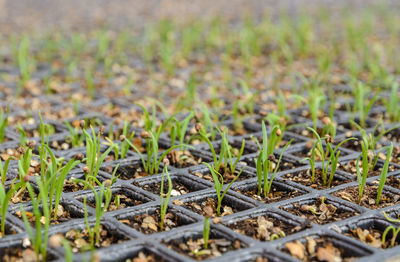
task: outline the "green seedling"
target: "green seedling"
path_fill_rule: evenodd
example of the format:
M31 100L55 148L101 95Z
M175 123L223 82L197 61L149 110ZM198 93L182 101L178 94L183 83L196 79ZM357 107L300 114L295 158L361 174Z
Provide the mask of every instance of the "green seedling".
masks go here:
M10 202L10 200L14 194L16 192L24 186L25 186L25 182L21 181L16 184L12 184L8 190L7 192L6 189L4 185L4 183L0 185L0 199L1 223L1 236L2 238L5 234L5 226L7 210Z
M1 110L0 108L0 143L3 143L5 139L6 129L8 122L8 107L5 113L2 108Z
M398 87L399 87L398 83L393 83L392 86L391 90L390 97L389 99L385 98L381 100L385 104L387 114L391 122L396 123L400 122L400 99L398 93Z
M224 160L224 165L225 169L224 172L225 172L229 171L231 174L235 174L235 171L240 159L243 154L245 146L245 139L242 140L242 144L240 150L233 156L232 152L234 149L233 147L229 145L229 143L227 135L227 129L225 128L222 132L222 134L220 131L221 137L221 143L220 148L223 160Z
M95 81L93 69L88 66L87 66L84 73L86 88L88 91L91 99L93 99L95 96L95 91L96 93L95 86Z
M223 163L223 161L226 149L226 143L221 143L219 157L218 157L213 145L207 135L203 130L200 130L199 133L203 140L205 140L209 146L210 151L211 150L213 157L214 164L213 167L218 173Z
M156 124L155 105L153 103L152 112L152 117L148 112L144 106L138 105L142 108L145 119L145 130L147 131L142 132L141 137L143 139L146 141L146 156L130 141L123 137L122 142L126 141L127 144L136 151L139 155L144 169L147 174L151 175L156 173L159 169L161 163L166 155L174 149L182 147L184 145L175 145L165 150L163 154L159 157L159 140L161 134L173 118L174 116L170 117L159 126L157 128Z
M83 143L85 139L85 135L84 134L80 134L79 129L78 127L72 127L71 124L66 121L64 122L67 127L69 131L69 135L67 136L66 140L72 144L72 147L78 147L83 146Z
M392 231L392 236L390 240L389 247L394 247L396 244L396 240L400 231L400 226L397 227L397 228L391 225L384 230L384 231L382 235L382 244L385 244L386 242L387 235ZM398 219L393 219L388 217L385 211L383 211L383 214L388 221L394 223L400 224L400 220Z
M85 159L87 168L85 172L86 178L94 177L96 178L101 166L105 159L114 148L115 151L115 145L110 147L103 153L100 152L100 138L102 131L100 130L97 135L92 126L90 135L85 129L83 132L86 138L86 157Z
M203 130L200 130L198 134L205 141L206 141L212 153L214 162L214 168L218 173L223 165L224 167L224 172L228 171L232 174L235 174L236 167L239 162L240 158L244 152L245 140L243 139L241 148L240 149L235 156L232 153L233 148L229 144L226 128L223 132L219 130L221 137L221 141L219 150L220 152L218 157L215 149L213 145ZM237 158L234 161L234 157Z
M35 219L35 232L33 232L28 219L25 211L21 203L20 208L25 225L27 231L34 250L36 254L37 261L46 261L48 244L48 237L50 222L50 214L48 198L47 199L48 193L47 189L41 181L39 177L37 177L37 183L39 187L39 194L37 197L32 187L29 183L26 184L31 200L32 204L33 212ZM43 207L40 209L39 205L40 201Z
M308 91L308 98L304 98L303 96L297 95L293 95L294 98L296 98L301 101L308 105L309 109L310 116L313 122L313 129L316 130L317 128L317 122L320 110L326 101L326 97L323 91L320 87L320 79L318 78L313 78L309 80L302 75L301 74L299 75L303 82L305 87Z
M386 130L384 128L383 124L379 123L377 124L371 132L367 134L366 130L364 129L359 125L353 121L351 123L354 125L361 131L362 135L361 134L363 143L364 141L365 147L368 151L369 166L368 168L372 170L375 166L378 160L378 156L377 149L378 141L386 134L399 127L399 125L396 125ZM378 130L379 128L383 129L379 132Z
M123 159L125 158L130 146L126 140L132 141L134 137L136 131L132 131L129 135L129 125L127 121L124 121L124 124L122 133L120 136L121 143L120 145L112 141L113 134L112 129L113 128L110 128L109 133L109 137L105 137L106 141L104 144L114 148L114 160L118 160L120 155L122 160Z
M255 139L256 145L257 143L259 149L262 153L262 157L261 158L263 164L267 158L274 155L274 151L277 147L279 144L283 136L282 131L278 125L274 125L270 134L270 137L268 138L267 130L264 121L262 121L262 136L263 134L262 142L262 146L257 139ZM273 167L272 165L268 165L268 172L272 172L273 171Z
M48 190L48 195L50 206L49 211L50 209L50 215L53 215L53 220L57 220L57 214L58 208L60 201L64 183L65 179L67 175L74 167L80 163L80 161L76 161L72 158L66 165L62 166L63 159L56 159L55 155L47 145L44 146L50 156L50 162L45 159L40 160L44 161L46 166L46 172L45 177L43 181L45 186ZM54 207L53 204L53 199L54 201Z
M357 114L359 118L361 128L365 128L366 120L367 117L370 110L374 104L378 97L377 94L369 100L368 95L370 94L370 90L360 81L353 85L353 89L354 103L351 114L351 116L354 120L354 116ZM364 102L366 101L370 101L368 103Z
M175 145L175 140L177 139L182 146L179 148L182 152L186 150L185 141L185 137L187 133L188 127L189 124L191 119L195 116L195 112L192 112L181 122L174 117L173 118L175 125L171 126L170 131L171 146Z
M101 220L103 216L104 212L106 212L111 202L112 197L111 184L107 184L107 181L100 183L94 176L89 179L96 182L99 186L98 190L95 189L92 184L84 180L78 179L74 179L74 183L82 183L93 192L95 201L95 206L96 216L95 223L93 227L90 226L88 218L87 205L87 200L85 196L83 200L84 202L84 217L86 228L89 235L91 249L95 247L95 246L99 246L100 238L100 232Z
M223 178L223 176L212 166L207 163L202 163L204 164L208 167L210 171L214 181L214 187L216 191L217 197L217 215L220 216L221 214L221 207L222 201L225 195L233 183L238 179L242 172L239 172L235 177L228 185L224 191L223 190L224 183Z
M96 37L97 37L97 53L96 58L97 62L105 61L105 60L107 57L107 52L109 48L110 43L110 39L106 31L99 31Z
M205 217L204 221L203 230L204 249L207 249L208 247L209 238L210 230L210 222L208 217Z
M168 204L170 197L172 189L172 182L170 177L166 165L163 170L161 181L160 194L161 199L160 206L160 227L161 231L164 230L164 220L167 212L168 206ZM168 183L168 189L167 193L164 199L164 174L166 175Z
M333 140L330 136L326 136L322 138L320 137L315 129L308 127L308 129L314 133L316 139L311 150L311 156L302 160L303 161L308 160L311 166L311 170L312 174L311 181L314 182L315 178L315 167L316 159L319 158L322 163L321 173L322 177L322 182L324 186L330 187L334 177L334 174L336 170L339 157L340 153L339 147L344 143L350 140L354 140L357 138L348 138L340 142L333 150ZM326 144L325 150L324 148L322 140L325 140ZM328 178L328 171L330 167L330 175Z
M5 186L5 182L7 178L6 176L8 171L9 164L12 159L15 159L12 157L10 157L4 161L4 166L3 163L0 159L0 171L1 179L1 183L3 186L3 187Z
M21 95L24 87L31 77L31 72L29 58L29 50L30 42L28 37L24 36L20 43L18 51L18 64L20 71L20 81L17 88L16 93L17 96Z
M384 164L381 171L380 178L377 195L376 204L377 205L379 205L379 201L380 203L381 196L387 177L388 170L389 166L390 159L393 151L393 143L390 143L392 144L388 147L386 147L388 150Z
M213 121L212 116L207 106L203 103L200 104L201 107L200 107L202 115L201 114L201 119L199 119L199 122L203 124L202 128L204 131L204 132L210 140L215 140L216 136L218 132L214 125ZM219 119L213 119L216 121Z
M189 80L188 81L187 87L183 96L178 98L175 107L175 111L178 112L183 110L184 109L192 110L195 105L197 92L196 94L196 88L197 82L195 76L195 72L193 72L190 76Z
M28 146L19 147L18 150L20 153L21 154L18 161L18 167L20 178L21 182L22 181L24 176L28 174L29 168L31 163L32 155L32 151L35 145L34 141L30 141L32 142L28 142Z
M73 252L71 247L69 241L64 238L62 240L62 244L64 248L64 258L66 262L73 262Z
M17 128L19 132L20 136L19 141L20 139L20 146L24 146L22 145L26 144L27 140L27 136L25 131L21 125L19 124L18 123Z
M361 142L362 150L362 154L357 158L356 165L357 178L359 187L359 196L358 203L360 204L366 182L366 180L368 176L370 165L369 167L368 158L368 148L367 144L363 141ZM362 159L362 174L361 172L359 163L361 157Z
M260 150L259 156L257 157L256 164L258 183L258 189L257 194L260 195L262 191L262 182L263 184L263 188L264 196L267 197L269 196L273 181L276 174L279 168L282 157L284 153L289 146L293 140L289 141L282 150L279 158L276 164L274 170L273 168L273 164L274 154L268 154L268 149L267 142L263 143L263 147ZM269 173L272 168L273 169L273 173L269 179ZM265 135L265 141L267 140Z
M124 121L124 123L122 135L131 142L134 137L135 133L135 131L133 131L129 133L129 126L127 121ZM122 141L121 144L121 158L124 159L127 153L129 148L129 143L128 145L127 141Z

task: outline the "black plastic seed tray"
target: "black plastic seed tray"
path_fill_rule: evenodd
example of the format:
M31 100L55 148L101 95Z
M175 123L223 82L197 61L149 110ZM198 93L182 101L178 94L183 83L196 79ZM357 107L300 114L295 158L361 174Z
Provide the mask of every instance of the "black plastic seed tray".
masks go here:
M290 179L310 170L308 162L302 160L309 149L307 145L312 138L307 135L305 126L311 126L313 121L300 109L289 111L295 124L304 123L304 126L297 126L286 131L283 138L285 141L294 140L283 156L281 169L276 175L272 188L273 192L281 193L271 199L255 196L257 184L256 172L254 161L258 154L258 149L253 139L262 140L261 123L263 108L256 107L255 114L244 119L243 123L246 134L230 136L230 141L234 147L240 147L242 139L246 139L246 146L238 168L245 167L241 176L230 188L223 201L223 207L227 206L232 210L220 218L215 217L211 219L211 238L226 240L220 256L212 257L206 261L257 261L262 257L272 261L298 261L288 253L286 244L297 240L304 243L310 238L328 241L341 250L344 257L355 257L365 261L375 261L388 259L400 254L400 246L384 250L365 244L349 233L359 227L363 229L373 228L381 232L392 223L386 220L381 211L385 211L391 218L400 218L400 189L389 185L385 186L384 193L393 200L390 204L374 209L356 204L337 195L341 190L358 185L355 175L338 169L335 174L335 179L339 183L329 188L320 188L302 184L300 180ZM157 175L135 178L134 173L142 164L136 152L129 150L127 158L103 163L98 177L101 182L111 178L112 170L119 164L117 172L120 176L112 187L113 194L121 195L126 201L123 208L105 211L101 224L115 241L96 250L97 256L103 261L123 261L134 258L140 253L147 255L154 255L157 261L196 261L196 256L179 251L179 244L191 239L195 240L202 237L204 214L202 208L205 201L215 201L216 197L213 183L206 166L200 163L182 168L174 166L168 166L174 189L167 210L174 215L177 222L169 231L141 231L139 222L134 222L144 214L155 214L160 206L160 188L162 164ZM78 115L65 119L43 119L47 123L52 124L55 128L55 133L50 136L50 143L58 157L64 157L68 160L80 153L85 154L85 147L75 148L64 146L68 133L63 121L71 122L87 119L92 120L96 131L104 124L106 133L110 125L116 130L122 127L121 123L114 125L112 118L90 110L110 103L126 110L133 109L142 110L132 104L129 97L115 97L110 99L99 94L92 103L78 109ZM94 223L95 215L93 204L93 191L79 189L62 192L61 206L70 213L70 219L50 226L50 234L65 233L71 230L81 231L85 228L83 198L87 199L90 224ZM0 238L0 254L7 248L21 247L27 236L24 223L18 215L20 203L9 206L6 223L6 236ZM253 235L251 230L241 231L243 225L256 221L261 217L272 221L289 232L275 240L261 240ZM344 111L344 101L332 120L339 124L336 143L349 136L360 137L362 133L349 127L350 115ZM322 199L328 205L335 209L338 215L325 220L315 216L302 216L298 211L304 205L313 205ZM340 163L346 163L357 158L360 154L358 145L350 146L344 144L341 148ZM212 163L212 156L207 144L203 143L189 149L194 156L201 158L203 162ZM0 145L0 152L18 147L19 135L15 129L7 129L6 138L10 140ZM38 118L34 115L30 121L24 119L25 115L14 108L12 117L21 117L24 128L34 130L38 125ZM377 107L372 110L367 123L367 132L372 132L377 122L375 116L384 114L385 108ZM48 107L55 111L73 107L66 101L52 100ZM50 260L64 261L63 248L49 248ZM82 171L82 163L71 171L66 180L85 177ZM7 177L8 182L18 175L17 161L12 161ZM400 165L391 162L393 169L387 177L400 177ZM170 147L169 134L164 133L159 145L163 149ZM78 261L88 258L91 254L77 251L73 258ZM233 128L233 118L229 117L221 123L229 129ZM377 184L378 175L367 178L367 185L372 186ZM381 145L387 145L392 137L397 135L394 130L391 135L380 140ZM31 204L27 201L22 204L27 211L32 209ZM218 138L211 143L218 149L220 142ZM35 179L31 177L32 186L37 190ZM137 137L143 129L135 127ZM318 120L317 128L323 127L322 121ZM48 101L48 97L38 97L39 100ZM316 169L321 168L322 162L317 162ZM277 158L282 151L277 149L275 154ZM162 114L157 112L158 119L163 119ZM348 86L334 87L346 90ZM146 96L137 92L136 97ZM39 142L39 137L31 137ZM106 146L102 145L101 150L105 150ZM393 125L384 125L387 129Z

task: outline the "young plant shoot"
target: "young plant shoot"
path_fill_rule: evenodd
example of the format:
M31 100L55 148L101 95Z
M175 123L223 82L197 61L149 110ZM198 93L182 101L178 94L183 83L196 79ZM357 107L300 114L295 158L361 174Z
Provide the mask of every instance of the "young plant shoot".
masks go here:
M85 167L86 178L96 178L99 171L101 165L112 150L115 149L115 145L110 147L103 153L100 152L100 138L102 131L100 130L97 135L92 126L91 129L92 136L85 130L82 130L86 138L86 158L84 159L86 162L86 169Z
M48 238L51 215L50 212L48 198L48 190L42 182L41 182L39 177L37 177L37 183L39 187L39 194L37 197L32 186L28 183L26 184L32 204L33 212L35 219L35 231L32 230L31 226L26 213L22 205L20 205L20 208L27 232L32 245L35 252L37 261L46 261L48 244ZM40 209L39 203L42 204Z
M395 219L388 217L388 216L384 210L383 212L384 217L385 215L386 220L390 222L399 224L397 227L391 225L387 227L384 231L382 235L382 244L385 244L386 242L387 237L390 232L392 232L392 235L390 239L389 246L389 247L393 247L396 245L396 241L399 235L400 231L400 221L399 219Z
M163 170L161 181L160 194L161 201L160 204L160 228L162 232L164 229L164 220L167 212L169 199L170 199L172 188L172 182L170 177L166 165ZM168 183L168 190L166 194L164 194L164 175L166 175ZM164 197L165 195L165 199Z
M221 205L224 197L227 192L231 186L239 177L242 172L239 172L235 177L228 185L225 190L223 190L224 182L223 176L212 166L207 163L202 163L204 164L208 167L211 173L212 177L214 181L214 187L216 191L217 197L217 206L216 211L217 209L217 215L220 216L221 214Z
M8 107L5 113L2 108L1 110L0 108L0 143L3 143L5 139L6 129L8 122Z
M90 246L92 249L96 246L97 248L100 244L100 232L101 220L103 216L104 212L106 212L111 202L112 196L111 186L112 182L107 180L101 183L94 177L89 178L90 181L95 181L98 186L97 191L91 184L84 180L76 179L73 181L76 183L82 183L93 192L94 196L96 217L94 226L92 227L89 222L87 208L87 200L84 196L84 218L87 231L89 235L90 242Z
M311 166L311 171L312 175L311 180L313 183L315 179L315 164L318 157L322 164L321 170L322 180L322 184L325 186L330 187L333 180L334 176L337 166L340 153L339 147L347 141L351 140L355 140L357 138L348 138L340 142L333 150L333 138L328 135L322 138L319 135L315 129L308 127L308 129L314 133L316 139L311 150L311 156L302 160L308 160ZM325 147L324 149L323 140L325 140ZM330 176L328 178L328 171L330 172Z

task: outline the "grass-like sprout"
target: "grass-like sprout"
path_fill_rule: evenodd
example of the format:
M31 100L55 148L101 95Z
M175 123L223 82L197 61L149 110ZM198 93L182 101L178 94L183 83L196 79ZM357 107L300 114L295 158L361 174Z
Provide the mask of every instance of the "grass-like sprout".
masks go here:
M202 128L207 136L208 138L209 136L210 140L214 140L215 139L217 134L217 130L214 126L212 118L212 115L207 106L203 103L201 103L200 106L201 113L202 117L201 117L200 121L202 124L203 125Z
M216 191L217 197L217 209L216 207L217 215L220 216L221 214L221 207L222 201L225 195L233 183L238 179L242 172L239 172L235 177L228 185L224 191L223 192L224 181L223 177L219 172L215 170L214 166L212 166L207 163L202 163L205 164L209 169L211 174L214 181L214 187Z
M229 144L226 127L222 132L220 132L222 138L220 148L224 162L225 172L227 172L229 167L229 172L234 175L236 168L237 164L238 164L240 159L243 154L245 146L245 139L242 140L242 144L240 150L233 156L232 152L233 148Z
M339 147L344 143L350 140L354 140L357 138L348 138L342 141L333 149L333 138L328 135L322 138L318 134L316 130L310 127L307 128L314 133L316 139L311 150L311 156L301 161L308 160L311 166L311 171L312 175L311 180L313 183L315 179L315 167L316 159L320 158L322 165L322 182L324 186L330 187L334 177L334 174L336 170L339 157L340 153ZM323 140L325 140L326 144L326 149L324 149ZM328 171L330 167L330 175L328 178Z
M18 60L18 64L20 71L20 83L19 83L16 91L16 95L19 96L22 92L23 89L25 85L29 80L31 78L30 65L28 57L29 57L29 50L30 42L28 37L24 36L21 41L18 50L18 57L17 55Z
M5 186L5 182L7 178L6 176L7 174L8 169L10 162L13 158L14 157L9 157L8 159L4 161L4 166L3 163L0 159L0 169L1 183L3 186L3 187Z
M236 99L233 105L232 111L233 121L233 126L234 130L238 131L242 129L243 127L243 118L241 114L240 113L240 103L239 99Z
M242 141L242 145L238 152L234 156L233 154L231 145L229 145L229 141L226 129L222 130L224 131L219 130L221 137L221 141L219 150L220 152L218 157L214 147L207 135L202 128L198 134L208 145L212 153L214 164L214 168L216 172L219 172L222 166L224 166L224 172L228 171L232 174L234 174L238 163L244 151L245 143L244 138Z
M88 65L85 69L84 75L85 79L86 88L88 91L90 98L93 99L95 95L95 82L93 69L89 66Z
M50 212L48 198L48 190L38 177L37 179L37 183L39 187L39 194L37 198L32 187L29 183L26 184L31 200L34 215L35 219L35 232L33 232L28 219L25 211L21 203L20 208L25 225L27 231L33 247L37 257L37 261L46 261L47 252L48 244L48 237L50 221ZM40 201L43 207L40 209L39 205Z
M184 120L180 121L174 117L173 116L174 125L171 126L170 131L171 146L175 145L175 140L178 139L180 145L181 144L180 150L183 152L186 148L185 143L185 138L190 121L195 115L194 111L190 112L188 116L186 116Z
M398 87L399 87L398 83L393 83L392 86L391 90L390 97L389 99L382 99L383 102L386 108L388 116L390 120L390 121L395 123L400 122L400 99L398 93Z
M69 131L69 136L68 134L67 139L72 145L72 147L79 147L83 145L83 142L85 138L84 134L80 134L79 129L78 127L72 127L71 124L66 121L65 120L65 125L66 125Z
M53 215L53 220L57 220L57 212L65 179L67 175L74 167L81 162L76 160L72 159L65 165L61 166L64 159L56 159L55 155L47 145L44 145L50 156L50 162L45 159L40 160L44 161L47 167L46 170L47 170L44 181L45 186L48 190L48 195L50 206L50 215L54 214ZM54 199L54 205L52 204Z
M129 133L129 126L127 121L124 121L123 131L122 134L127 140L132 141L133 137L134 139L135 131L133 131ZM128 145L127 141L122 141L121 144L121 158L124 159L127 153L129 148L129 143Z
M226 144L221 142L219 158L213 145L207 135L202 129L201 131L200 129L199 134L205 142L206 141L212 153L214 165L213 163L213 169L217 171L217 173L220 169L222 165L224 157L223 159L223 157L225 152L225 148Z
M208 217L205 217L203 227L203 235L204 245L204 249L207 249L208 247L209 238L210 230L210 222Z
M18 124L17 127L17 129L20 135L19 138L19 143L21 146L25 144L27 140L27 137L26 132L20 124Z
M7 192L3 182L0 186L0 201L1 221L1 237L5 235L5 226L7 210L9 205L10 200L14 193L18 191L25 183L24 181L21 181L16 184L12 184L8 190Z
M18 150L22 155L20 155L18 162L18 168L19 172L20 180L22 180L24 176L28 174L29 168L31 163L32 155L32 151L33 149L34 143L32 143L33 146L28 146L19 147Z
M74 183L82 183L92 191L94 195L95 201L95 208L96 214L95 223L92 229L89 223L87 208L87 200L85 196L83 200L84 208L84 219L87 231L88 231L90 241L90 245L92 248L99 245L100 237L100 230L101 220L103 216L104 212L106 212L111 202L112 197L112 193L111 188L112 182L105 181L101 184L95 177L91 177L91 180L95 181L99 186L97 191L92 184L84 180L78 179L74 179Z
M319 88L320 80L317 76L309 80L302 75L300 74L299 76L302 80L304 84L308 91L308 97L307 99L302 96L298 95L293 95L293 97L298 99L308 105L311 118L313 122L313 129L317 129L317 123L319 111L321 106L325 103L326 99L326 97L322 90Z
M392 237L391 237L389 246L392 247L394 247L395 246L397 237L400 232L400 226L397 227L397 228L391 225L384 230L384 231L382 235L382 244L386 243L386 239L389 232L392 231ZM388 221L394 223L400 224L400 220L398 219L393 219L388 217L385 211L383 211L383 214Z
M270 137L268 138L267 130L264 121L262 121L262 134L263 136L262 141L262 145L259 143L257 139L255 139L256 143L257 144L259 149L262 154L262 161L264 164L264 160L268 158L268 156L274 155L274 151L277 146L278 146L280 141L281 141L283 135L282 131L279 126L280 125L274 125L270 134ZM272 165L268 165L268 171L272 173L273 169Z
M263 134L264 138L263 145L257 158L257 160L255 160L256 164L258 183L258 189L257 194L260 195L262 191L262 182L263 184L263 188L264 196L267 197L269 196L273 181L276 174L279 168L282 157L284 153L289 146L293 140L289 141L282 150L280 156L274 170L273 165L274 154L268 154L269 147L268 146L266 133L264 128ZM271 169L273 169L273 174L269 179L269 173Z
M387 152L385 161L381 171L380 178L380 180L378 188L376 203L378 206L381 198L381 196L385 182L386 182L389 165L391 154L392 156L393 148L393 143L391 143L391 145L385 148L389 149L388 150Z
M368 147L364 141L361 142L362 152L358 158L357 157L356 166L357 177L359 188L359 194L358 203L361 203L361 200L368 175L369 170L368 155ZM360 170L359 163L361 157L362 159L362 173Z
M151 130L142 132L141 137L146 140L146 156L130 141L123 137L122 142L126 141L130 147L131 147L138 153L142 163L144 170L147 174L152 175L158 172L160 165L164 158L171 151L175 149L184 146L182 145L174 145L167 149L159 157L158 150L159 152L159 147L158 143L162 130L164 130L166 124L167 124L168 120L160 126L155 134Z
M352 120L352 124L353 124L361 131L362 135L362 140L364 143L366 148L369 152L368 153L369 165L369 169L373 169L375 166L378 160L378 156L377 149L378 141L386 134L395 129L399 127L399 125L396 125L386 130L384 128L383 124L379 123L377 124L371 132L367 134L364 128L363 128L359 125L353 121ZM382 130L378 132L379 127L383 129Z
M368 96L370 93L366 87L363 83L359 81L353 87L354 103L351 114L351 117L354 118L355 114L358 114L361 127L365 128L365 125L366 119L370 110L374 104L377 99L377 94L369 100ZM368 103L364 102L366 101L370 101Z
M64 238L62 240L62 244L64 248L64 258L66 262L73 262L73 252L71 247L69 241Z
M130 142L134 138L135 132L136 131L132 131L130 134L129 132L129 125L127 121L124 121L124 124L121 136L120 135L120 140L123 140L120 145L112 141L113 137L112 127L111 129L110 127L109 136L104 138L108 141L103 143L111 147L114 147L114 160L118 160L120 155L121 155L121 159L124 159L128 151L130 146L126 140L127 138Z
M96 136L96 134L92 126L91 128L91 134L90 134L85 130L83 130L83 132L86 137L86 166L87 168L85 172L87 178L94 177L96 178L99 171L101 165L109 154L115 147L115 145L110 147L103 153L100 152L100 137L102 132L100 130Z
M196 98L196 90L197 80L195 76L195 72L194 72L190 75L187 86L183 95L183 96L178 98L176 103L175 104L175 111L178 112L183 110L184 109L191 109L195 106Z
M5 138L6 129L8 122L8 107L5 113L2 108L1 110L0 108L0 143L3 143Z
M170 177L166 165L163 170L161 181L160 194L161 201L160 204L160 229L163 230L164 228L164 220L167 212L168 206L168 204L170 197L172 189L172 182ZM164 199L164 175L166 175L168 183L168 190L166 194Z

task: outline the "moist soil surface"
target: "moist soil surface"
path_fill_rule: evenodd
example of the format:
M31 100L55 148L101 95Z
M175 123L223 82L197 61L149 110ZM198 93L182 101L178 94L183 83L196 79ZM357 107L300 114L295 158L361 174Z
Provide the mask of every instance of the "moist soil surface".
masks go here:
M240 249L243 245L241 244L239 240L232 240L224 238L217 238L210 235L208 243L208 248L204 250L204 241L202 237L190 238L189 240L177 239L172 240L167 243L163 243L168 246L167 247L176 251L181 254L191 257L191 258L199 261L219 256L227 252Z
M127 219L123 219L119 220L121 222L127 225L144 234L152 234L158 232L165 231L169 231L174 228L188 224L173 212L167 212L165 216L164 221L163 229L161 229L160 224L161 218L160 213L160 209L156 209L155 213L150 214L144 213L146 214L139 214Z
M250 218L243 220L227 225L227 226L235 231L235 232L246 235L255 239L262 241L269 241L284 237L293 233L298 232L305 228L300 225L294 226L284 222L284 218L278 219L274 217L266 216L259 216L255 218Z
M139 251L137 255L135 257L126 259L125 262L166 262L167 260L153 253L145 251Z
M78 229L71 229L63 235L69 242L73 252L76 253L82 251L87 251L91 249L90 244L90 240L89 235L87 229L82 230ZM121 243L127 240L128 238L122 235L108 229L102 225L100 225L100 237L99 242L94 244L95 248L107 247L113 244Z
M207 197L206 199L199 201L194 202L192 201L187 202L183 204L183 206L189 209L194 212L195 212L204 216L215 217L217 217L217 200L211 197ZM239 211L239 210L229 204L225 204L224 200L223 200L221 205L221 209L220 211L222 216L230 215Z
M306 243L303 243L297 240L293 242L289 242L285 244L283 251L300 260L305 262L324 261L338 261L349 262L357 260L359 258L356 256L351 256L352 252L349 252L349 250L345 251L344 248L336 246L332 242L328 240L323 237L319 238L306 237Z
M116 193L112 195L112 198L110 203L107 209L108 212L117 210L125 208L139 205L144 203L144 201L138 199L134 199L129 196L126 195L121 193ZM94 208L96 208L96 204L93 199L92 201L87 201L88 205ZM119 205L116 200L117 196L119 199Z
M272 203L289 199L302 195L303 193L295 189L284 188L273 183L271 187L270 192L266 198L263 192L259 196L258 193L258 188L257 186L253 186L249 189L240 189L234 190L237 192L245 195L254 199L255 200L265 203Z
M186 150L182 151L178 150L172 150L172 151L168 153L167 158L168 159L170 164L175 167L178 168L184 168L198 165L202 163L204 161L203 158L194 156L190 151Z
M376 229L371 227L367 229L363 229L358 227L359 228L354 229L350 229L349 232L343 233L346 235L357 239L364 243L369 245L375 248L385 249L390 248L392 247L390 242L391 238L387 237L385 242L382 241L382 237L383 231ZM396 247L398 244L397 240L394 244Z
M310 188L321 190L329 188L328 183L330 175L331 175L329 171L327 173L326 184L324 184L323 179L323 173L321 169L315 169L315 174L314 181L312 181L312 174L311 169L306 169L308 170L304 170L294 173L295 174L289 173L283 176L283 179L298 183L305 186L312 187ZM339 176L335 174L333 179L331 183L331 187L337 186L346 183L351 182L351 181L345 178Z
M336 168L339 170L344 171L351 175L353 175L356 179L357 175L357 170L356 166L357 164L357 160L351 160L344 164L339 162L339 166ZM375 165L374 169L368 172L368 177L379 176L380 176L382 170L382 166L378 165ZM388 172L396 171L397 169L395 166L391 165L389 165L388 170ZM359 163L360 173L362 169L362 162L360 159Z
M225 173L224 167L221 167L220 171L219 171L223 178L223 180L224 184L228 184L233 180L234 180L237 175L239 174L240 170L235 170L235 174L232 174L229 170L228 168L226 172ZM211 173L207 172L192 172L192 174L196 176L212 182L214 181L212 176ZM243 180L251 178L255 176L255 174L253 175L252 173L246 172L243 170L240 174L236 181L243 181Z
M388 193L387 191L383 190L379 204L380 205L376 205L377 197L378 186L374 185L367 185L364 187L363 196L361 197L361 201L359 204L359 191L358 187L349 187L339 191L333 194L333 195L341 198L350 202L372 209L376 209L385 207L390 206L399 201L400 196L393 194Z
M72 219L78 218L82 218L83 216L82 214L78 214L75 212L71 212L67 209L66 209L61 205L60 204L57 211L57 218L55 221L53 215L51 217L50 225L55 225L70 221ZM29 211L25 211L25 213L32 227L34 227L36 219L33 213ZM23 219L22 212L18 210L19 211L16 211L14 215L15 215L22 220ZM42 217L43 221L40 222L44 223L46 218Z
M188 182L183 183L183 182L177 179L172 179L172 184L171 197L183 195L188 193L193 192L200 190L200 188L197 188L196 185L192 184ZM160 195L161 187L161 182L156 182L158 183L152 183L140 185L139 183L133 183L137 186L140 187L145 190L157 195ZM164 184L163 193L167 195L168 189L168 183L166 182Z
M349 218L350 217L358 215L358 212L354 211L348 211L341 208L340 205L335 205L326 200L322 197L311 202L312 203L306 204L295 203L290 207L279 207L282 209L295 215L309 220L313 222L321 225Z

